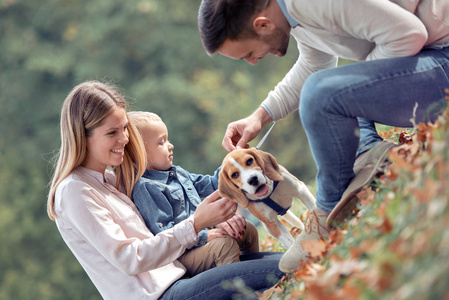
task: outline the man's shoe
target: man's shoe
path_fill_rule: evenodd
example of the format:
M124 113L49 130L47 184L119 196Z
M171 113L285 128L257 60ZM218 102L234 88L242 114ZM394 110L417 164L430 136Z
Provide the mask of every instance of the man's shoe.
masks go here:
M361 191L363 187L369 185L375 177L377 177L384 173L390 163L387 159L388 157L388 151L393 147L398 145L385 141L381 141L369 150L363 153L356 159L353 170L354 170L355 176L351 181L338 203L330 213L327 220L327 225L329 228L340 223L344 222L346 218L351 217L359 201L358 197L356 195Z
M305 227L304 231L299 234L294 243L284 254L281 258L279 265L280 270L286 273L290 273L295 271L300 265L302 260L308 260L309 253L304 250L301 244L305 241L310 241L314 240L327 239L329 231L326 225L326 221L329 215L316 207L310 214L308 218L305 223Z

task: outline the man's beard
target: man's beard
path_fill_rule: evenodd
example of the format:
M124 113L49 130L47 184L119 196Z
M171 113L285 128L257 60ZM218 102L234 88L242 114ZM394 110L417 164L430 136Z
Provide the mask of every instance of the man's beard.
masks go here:
M263 36L259 39L266 43L272 47L271 53L273 53L278 56L284 56L287 52L289 41L290 36L279 29L277 27L274 32L269 36Z

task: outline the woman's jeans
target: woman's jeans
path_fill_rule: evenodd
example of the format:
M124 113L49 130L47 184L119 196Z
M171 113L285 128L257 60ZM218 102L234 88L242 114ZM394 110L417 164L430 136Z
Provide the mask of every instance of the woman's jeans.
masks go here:
M206 299L225 300L233 299L234 295L239 294L238 289L239 283L235 283L236 280L244 285L249 294L237 299L259 299L254 291L262 292L275 285L285 274L279 270L278 265L281 257L283 253L265 252L259 252L241 256L241 262L234 263L213 268L203 272L191 278L179 280L169 287L159 299L164 300L170 299L177 300L197 299L200 300Z
M317 207L326 212L330 212L339 201L343 193L354 176L353 167L357 155L369 149L381 140L375 129L374 122L397 127L412 127L414 122L418 123L435 120L445 107L446 103L444 90L449 87L449 46L440 50L424 49L418 54L412 57L386 59L356 63L336 68L319 71L308 78L302 90L300 105L300 115L317 167Z

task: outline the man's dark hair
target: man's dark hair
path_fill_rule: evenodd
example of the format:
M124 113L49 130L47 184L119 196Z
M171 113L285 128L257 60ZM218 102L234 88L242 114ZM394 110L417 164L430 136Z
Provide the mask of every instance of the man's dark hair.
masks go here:
M253 17L268 6L270 0L202 0L199 10L198 22L199 30L203 46L206 51L209 55L213 55L223 43L226 39L235 40L253 37L257 35L252 26Z

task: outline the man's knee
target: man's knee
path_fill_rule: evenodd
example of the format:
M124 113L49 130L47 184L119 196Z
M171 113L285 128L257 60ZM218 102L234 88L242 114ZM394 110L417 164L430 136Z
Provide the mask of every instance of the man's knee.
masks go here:
M310 75L304 84L301 93L299 108L299 113L304 126L311 125L313 126L314 122L319 122L328 113L337 109L338 111L338 98L342 89L342 85L337 81L333 80L326 73L327 70L323 70Z
M308 123L311 121L316 120L316 115L319 114L322 109L321 104L322 106L322 101L317 101L317 99L321 99L320 96L321 91L315 88L315 80L309 77L306 81L303 87L301 92L301 96L299 106L299 112L301 119L303 123Z

